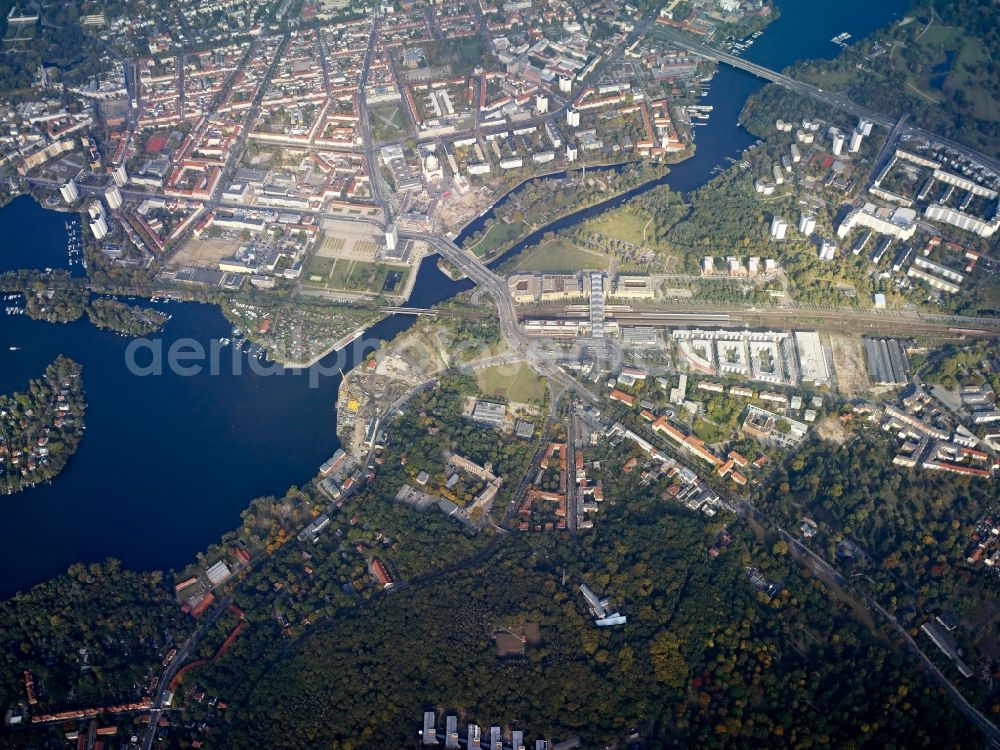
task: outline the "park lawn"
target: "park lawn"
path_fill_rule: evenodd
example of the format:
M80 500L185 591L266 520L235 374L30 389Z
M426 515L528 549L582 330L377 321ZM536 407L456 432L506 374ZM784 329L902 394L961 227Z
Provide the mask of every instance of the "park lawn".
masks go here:
M983 283L976 291L975 304L976 311L980 314L993 315L1000 309L1000 281L995 281L991 278Z
M344 259L337 259L327 282L328 287L336 289L348 289L347 284L355 261Z
M905 92L908 96L920 97L940 104L943 100L943 94L932 86L930 82L930 75L917 75L910 69L898 48L892 51L892 66L897 70L906 72L906 80L908 88ZM932 57L936 54L928 49L926 53ZM835 88L828 83L829 88Z
M500 365L479 370L476 376L479 387L485 394L510 401L533 404L541 406L545 402L546 390L545 380L537 375L526 362L520 362L515 365Z
M555 239L545 242L529 251L515 268L519 272L550 273L571 273L585 269L607 269L611 260L605 255L578 247L562 240Z
M804 81L829 90L842 90L855 78L851 71L832 69L813 74L800 76Z
M390 269L383 264L355 261L347 282L347 289L358 291L368 291L381 292Z
M403 116L400 104L392 104L374 106L371 111L371 119L373 134L376 141L390 140L406 134Z
M515 221L510 223L500 222L491 227L480 242L470 247L477 257L484 257L493 255L500 248L518 239L524 231L525 225L523 221Z
M693 424L693 433L707 444L714 444L720 442L729 438L729 434L724 433L719 427L699 417Z
M346 259L318 259L314 261L326 261L330 266L317 264L314 268L311 264L306 271L307 280L314 275L320 275L326 267L323 285L330 289L378 293L382 292L389 273L393 271L399 271L403 274L392 293L397 293L405 287L411 269L406 267Z
M599 219L590 222L592 229L596 232L613 239L618 239L638 245L643 245L643 230L649 219L628 208L620 208L607 213Z
M981 81L968 71L988 60L987 53L979 39L969 37L964 39L953 63L949 78L950 83L963 91L969 102L974 116L979 119L993 121L1000 120L1000 103L989 94L987 89L981 85Z
M922 73L910 72L907 79L909 84L930 99L941 102L944 96L940 88L934 86L931 82L935 74L932 70L935 63L942 62L946 52L954 52L955 56L947 73L947 81L951 88L963 91L974 117L985 120L1000 120L1000 102L995 101L980 84L979 80L970 71L987 59L987 54L980 41L974 38L965 36L962 30L954 27L934 26L926 31L917 43L923 53L922 58L931 62ZM897 50L892 58L897 68L906 69L906 64Z
M953 49L961 42L963 35L963 31L956 27L936 24L924 32L917 43L921 46L929 48L940 47Z

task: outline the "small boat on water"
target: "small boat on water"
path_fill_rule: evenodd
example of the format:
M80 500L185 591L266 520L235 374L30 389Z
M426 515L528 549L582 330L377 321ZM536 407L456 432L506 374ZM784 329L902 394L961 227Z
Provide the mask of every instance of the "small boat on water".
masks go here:
M15 352L13 351L18 351L20 348L16 346L12 346L10 348L9 346L9 351Z

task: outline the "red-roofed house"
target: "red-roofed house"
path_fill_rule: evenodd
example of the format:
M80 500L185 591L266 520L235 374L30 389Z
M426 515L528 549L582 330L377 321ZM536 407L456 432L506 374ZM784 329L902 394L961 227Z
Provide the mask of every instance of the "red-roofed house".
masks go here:
M630 407L634 405L636 401L636 397L630 395L619 390L615 389L610 394L609 398L612 400L618 401Z

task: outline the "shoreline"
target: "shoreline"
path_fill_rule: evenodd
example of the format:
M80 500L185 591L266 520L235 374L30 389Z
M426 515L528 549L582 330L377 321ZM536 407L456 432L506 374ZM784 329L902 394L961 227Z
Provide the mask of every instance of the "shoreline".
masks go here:
M309 369L331 353L341 350L363 336L365 332L385 319L389 316L383 315L383 316L359 328L335 342L316 355L305 363L297 362L279 362L284 369L301 370Z
M453 241L465 232L469 225L478 220L491 211L495 210L496 206L526 184L537 179L551 178L559 174L567 175L573 171L583 170L588 167L602 170L620 167L630 164L642 162L642 159L631 159L623 161L593 164L581 164L577 166L568 165L559 169L541 173L526 177L496 198L488 207L462 225L456 230L448 232L446 236Z

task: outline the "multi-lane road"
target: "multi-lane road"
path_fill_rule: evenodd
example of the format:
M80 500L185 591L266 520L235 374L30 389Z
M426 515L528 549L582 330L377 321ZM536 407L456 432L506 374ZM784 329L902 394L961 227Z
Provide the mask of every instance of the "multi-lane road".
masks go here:
M464 251L448 239L427 233L401 233L401 237L420 240L435 248L441 256L489 294L496 305L502 334L512 352L521 357L538 372L589 403L596 404L600 401L593 393L568 374L558 365L545 358L531 346L530 340L519 325L517 311L505 280L498 276L476 257Z

